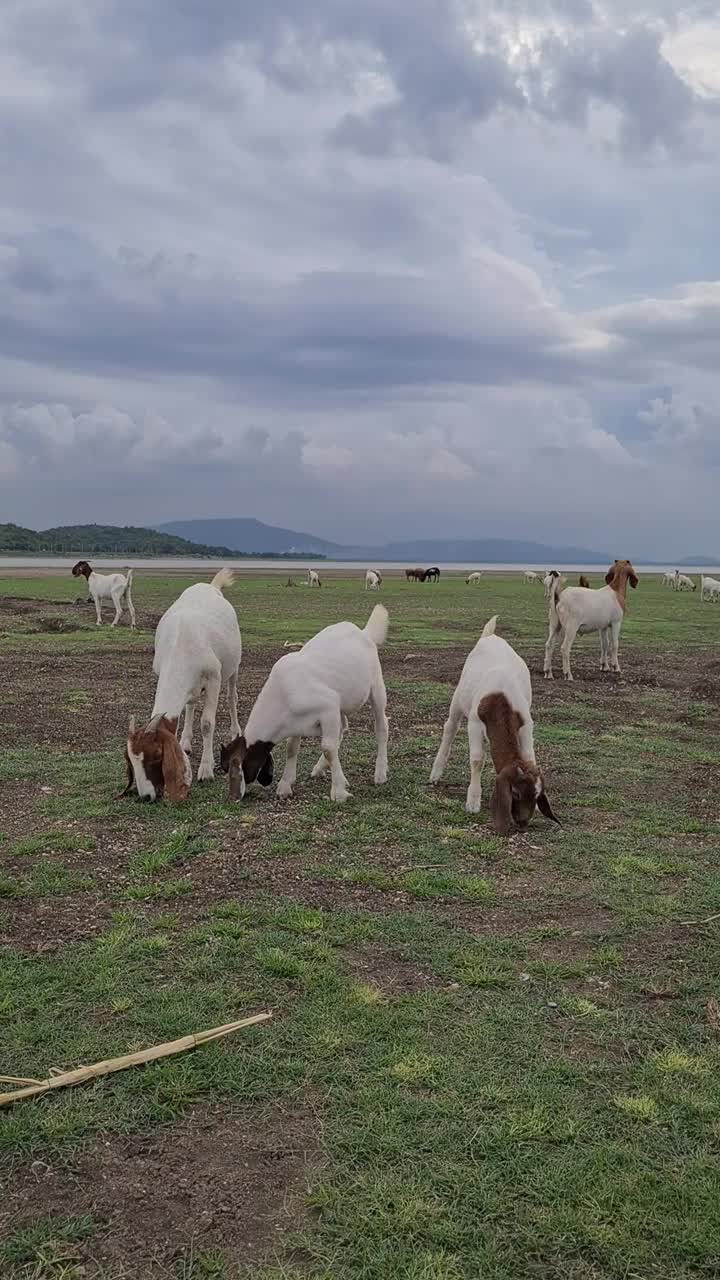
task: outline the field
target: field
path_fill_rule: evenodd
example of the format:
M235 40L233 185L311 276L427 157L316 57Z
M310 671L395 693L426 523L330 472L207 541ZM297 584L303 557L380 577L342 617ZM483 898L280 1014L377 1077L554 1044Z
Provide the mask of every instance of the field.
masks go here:
M71 578L43 576L0 579L0 1073L36 1078L271 1008L272 1022L174 1059L0 1111L0 1276L5 1280L451 1280L699 1280L720 1270L720 917L720 874L719 611L644 578L629 598L618 677L600 674L597 636L577 641L573 653L575 685L540 678L546 619L542 591L508 576L468 589L459 578L433 586L387 581L381 597L391 612L391 637L383 656L391 720L389 784L373 788L370 715L357 716L342 751L353 797L345 807L330 804L328 783L309 780L315 746L302 748L296 798L286 804L253 789L239 807L226 804L224 778L195 788L182 808L118 800L127 717L150 714L152 633L159 615L189 579L139 575L134 590L140 630L98 628ZM536 817L527 836L502 840L464 810L468 746L460 734L445 784L432 793L427 781L453 685L484 622L492 612L533 670L537 752L562 830ZM231 591L244 634L240 721L286 639L300 640L342 616L362 623L375 600L357 579L329 579L321 591L287 590L281 578L243 578ZM220 701L219 736L228 734L225 701Z

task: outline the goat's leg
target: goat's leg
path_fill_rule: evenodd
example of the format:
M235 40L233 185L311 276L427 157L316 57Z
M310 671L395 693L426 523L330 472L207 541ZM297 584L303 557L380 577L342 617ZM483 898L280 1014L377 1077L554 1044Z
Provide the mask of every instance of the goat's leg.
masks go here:
M322 752L319 758L311 771L311 778L320 778L325 774L329 766L325 756ZM347 716L343 713L341 717L341 722L340 745L344 738L349 731L349 724Z
M600 649L600 667L601 671L609 671L610 667L610 628L603 628L599 631Z
M129 590L127 590L124 598L124 602L129 612L131 620L131 629L136 630L136 615L134 606L131 595Z
M96 625L102 625L102 616L101 605L99 596L94 596L93 599L95 604L96 614Z
M340 803L346 801L349 797L348 783L343 772L339 757L339 748L342 736L342 719L339 707L328 709L321 716L321 747L331 774L331 788L330 797L332 801Z
M467 793L466 802L466 811L472 813L480 812L482 798L481 777L484 757L485 731L478 719L471 717L468 721L468 734L470 765L470 782Z
M236 670L229 678L227 687L230 716L231 734L233 740L240 735L241 731L238 716L238 673Z
M432 767L430 777L430 784L436 784L441 780L446 770L453 742L461 725L462 715L452 702L449 715L445 723L441 742Z
M545 679L554 679L552 666L554 653L560 636L562 632L562 627L558 620L555 624L551 622L548 638L545 649L544 672Z
M378 669L371 690L370 699L374 717L375 729L377 744L377 751L374 776L374 785L383 785L387 782L388 764L387 750L389 731L389 724L386 713L387 697L383 676L378 663Z
M614 672L620 673L620 668L618 656L619 641L621 626L621 621L616 621L611 624L611 667Z
M203 741L203 750L197 776L198 781L211 781L214 776L214 760L213 745L216 716L221 684L220 670L207 676L205 698L201 718L201 729Z
M185 706L183 728L180 745L186 755L190 756L192 753L192 745L196 707L197 705L195 701L188 701Z
M577 627L568 622L564 630L564 634L561 649L563 672L564 678L569 681L573 681L573 677L570 662L570 655L573 644L577 634Z
M277 788L277 798L286 800L292 796L296 779L298 755L301 743L301 736L294 736L287 740L285 768Z
M111 625L112 627L116 627L122 616L123 608L123 591L113 593L112 598L113 603L115 606L115 616Z

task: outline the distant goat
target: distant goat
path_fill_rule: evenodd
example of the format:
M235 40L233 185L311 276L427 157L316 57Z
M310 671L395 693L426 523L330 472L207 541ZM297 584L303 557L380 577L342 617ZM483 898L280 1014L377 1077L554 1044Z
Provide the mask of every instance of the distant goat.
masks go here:
M125 795L135 786L140 796L154 801L164 794L172 801L185 800L192 782L191 753L195 710L203 692L205 697L201 720L203 750L197 777L200 782L214 778L213 739L220 688L228 686L231 732L239 737L240 729L237 713L237 677L243 649L236 611L221 593L234 579L233 571L223 568L210 583L198 583L186 589L160 619L156 630L153 669L158 679L151 719L144 729L137 731L131 719L125 754L128 778ZM177 739L178 720L183 709L185 713L181 743Z
M591 584L589 580L586 576L581 574L579 577L578 585L582 588L589 589L591 588Z
M508 835L514 827L525 831L537 807L546 818L557 822L545 793L543 775L536 765L531 711L532 691L530 675L526 664L505 640L495 635L496 616L486 624L478 642L467 658L452 700L442 739L430 776L431 783L439 783L447 766L453 741L463 719L467 721L470 761L470 781L466 801L467 812L478 813L481 806L481 777L486 745L490 747L496 773L495 784L490 803L492 822L499 834Z
M676 578L678 571L667 571L661 575L661 585L668 587L674 587Z
M544 673L546 678L553 679L552 662L555 646L562 635L562 671L566 679L572 681L570 654L576 635L594 632L600 632L601 670L619 672L618 651L619 636L626 605L625 599L627 582L635 589L639 583L630 560L615 560L605 576L606 586L596 590L573 586L562 591L562 579L557 579L550 598L549 633L545 651Z
M308 585L311 587L316 587L320 588L322 585L320 577L317 571L310 569L308 571Z
M300 652L286 654L276 662L250 713L244 733L221 750L221 766L229 772L229 798L241 800L247 784L258 778L262 769L272 768L272 752L276 742L287 741L286 765L276 793L280 799L291 797L296 778L298 754L302 737L321 737L322 754L312 771L312 777L322 777L329 768L331 775L331 801L344 802L349 796L348 785L340 763L339 748L348 726L347 716L370 701L373 711L377 744L375 785L384 784L387 778L388 721L386 715L386 693L378 650L387 637L388 614L384 606L376 605L363 631L347 620L324 629L304 645Z
M428 568L425 572L424 581L431 581L438 582L440 578L440 568L436 566Z
M382 583L382 576L376 571L368 569L365 576L365 589L378 590Z
M425 582L426 571L419 567L406 569L405 574L407 581L416 581Z
M717 601L720 600L720 580L710 576L702 574L701 577L701 600Z
M481 571L472 571L466 578L466 585L479 584L483 575Z
M697 588L697 585L692 578L687 575L676 572L675 579L675 588L677 591L690 590L694 592Z
M523 575L525 584L539 583L540 579L538 573L530 570L526 570Z
M124 574L120 573L105 575L94 571L86 560L79 560L71 570L73 577L85 576L88 590L94 602L96 611L96 625L102 625L102 601L111 600L115 607L115 616L111 625L115 627L122 616L123 608L127 607L131 620L131 630L136 628L136 617L131 592L134 571L130 568L126 569Z

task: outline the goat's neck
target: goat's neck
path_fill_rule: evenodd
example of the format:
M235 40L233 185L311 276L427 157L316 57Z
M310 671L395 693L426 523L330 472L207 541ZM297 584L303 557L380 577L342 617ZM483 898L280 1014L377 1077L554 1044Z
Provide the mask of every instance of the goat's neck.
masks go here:
M521 734L526 725L519 713L513 709L504 695L495 695L481 701L478 712L485 726L496 774L511 765L516 765L526 768L534 766L534 754L531 736L529 742L521 743Z
M624 614L626 610L626 594L628 575L624 571L619 573L610 585Z

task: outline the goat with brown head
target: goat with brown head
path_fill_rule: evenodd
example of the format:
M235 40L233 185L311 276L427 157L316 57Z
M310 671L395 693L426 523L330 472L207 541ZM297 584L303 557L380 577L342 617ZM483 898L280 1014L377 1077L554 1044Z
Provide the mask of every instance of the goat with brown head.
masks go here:
M526 761L519 760L508 764L496 776L494 788L490 800L490 813L495 830L501 835L509 835L514 828L522 832L527 830L536 809L547 819L559 825L559 820L553 812L545 792L543 775L537 767Z
M246 786L256 781L263 787L272 785L274 774L274 763L272 754L274 743L261 741L254 743L248 748L244 735L239 735L229 743L221 746L220 758L221 770L229 775L229 799L238 801L244 797Z
M192 771L190 763L177 738L177 719L161 715L155 717L142 729L136 730L133 718L130 722L125 752L128 783L122 795L128 794L134 786L141 798L155 801L164 797L175 803L183 801L187 798L192 780Z

